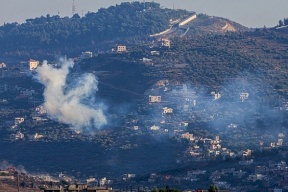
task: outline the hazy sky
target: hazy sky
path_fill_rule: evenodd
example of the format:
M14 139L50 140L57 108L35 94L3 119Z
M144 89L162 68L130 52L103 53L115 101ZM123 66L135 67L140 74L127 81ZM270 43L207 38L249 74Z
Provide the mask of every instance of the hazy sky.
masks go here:
M248 27L263 27L265 24L267 27L274 26L278 23L279 19L283 19L284 17L288 17L288 0L154 0L163 6L169 8L179 8L186 9L190 11L195 11L198 13L205 13L212 16L219 16L228 18ZM0 8L0 25L2 25L6 22L16 22L21 23L27 20L25 19L38 17L42 15L46 16L47 14L54 15L58 14L62 17L72 15L72 6L73 0L0 0L1 5ZM75 0L76 11L80 16L88 12L95 12L102 7L108 7L112 5L120 4L124 0ZM132 0L126 0L127 2Z

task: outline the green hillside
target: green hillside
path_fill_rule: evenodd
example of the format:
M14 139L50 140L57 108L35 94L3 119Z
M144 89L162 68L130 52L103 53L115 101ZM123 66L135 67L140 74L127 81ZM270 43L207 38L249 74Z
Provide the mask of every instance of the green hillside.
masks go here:
M34 19L27 19L25 23L21 24L15 23L9 23L0 27L0 56L29 57L35 55L44 57L50 56L52 57L56 54L68 54L80 52L86 49L91 49L100 48L103 41L108 41L113 44L113 42L121 42L124 38L135 39L144 38L151 34L159 32L168 28L170 19L182 18L190 14L186 11L182 10L162 9L159 4L152 2L141 3L139 2L129 2L114 6L112 6L106 9L102 8L95 12L90 12L82 17L76 14L71 18L67 17L61 18L57 15L52 16L48 15L39 17Z

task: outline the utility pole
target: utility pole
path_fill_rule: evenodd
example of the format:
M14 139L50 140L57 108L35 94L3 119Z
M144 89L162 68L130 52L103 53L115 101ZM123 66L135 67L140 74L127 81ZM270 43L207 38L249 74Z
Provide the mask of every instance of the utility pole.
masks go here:
M17 186L18 192L20 192L19 181L19 172L17 170Z

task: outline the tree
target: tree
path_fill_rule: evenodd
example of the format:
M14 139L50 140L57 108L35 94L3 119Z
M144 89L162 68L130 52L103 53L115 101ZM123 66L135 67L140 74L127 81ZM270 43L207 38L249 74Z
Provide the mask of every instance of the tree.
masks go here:
M284 25L283 21L281 20L279 20L279 22L278 26L280 27Z
M217 192L218 190L217 186L213 185L212 184L208 190L208 192Z

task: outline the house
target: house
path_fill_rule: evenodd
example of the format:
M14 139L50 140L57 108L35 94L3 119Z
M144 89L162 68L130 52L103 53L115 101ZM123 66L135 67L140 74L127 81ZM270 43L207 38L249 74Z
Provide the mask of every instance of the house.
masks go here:
M190 134L189 132L185 132L187 133L181 134L181 138L185 139L192 140L194 139L193 134Z
M278 146L282 146L283 144L283 139L278 139L277 143L275 144Z
M17 125L22 123L26 120L22 117L16 117L14 123L15 121L15 125Z
M240 94L240 100L243 102L248 99L249 95L249 93L243 93L245 92L241 93Z
M128 51L127 50L126 46L122 45L118 45L117 48L117 53L120 53Z
M35 140L40 139L44 137L45 136L37 133L35 133L33 137Z
M152 103L156 103L161 102L161 96L155 96L149 95L149 102Z
M7 67L5 63L1 62L3 63L0 63L0 68L6 68Z
M46 114L47 112L47 111L44 107L40 105L41 106L36 107L35 110L38 114Z
M158 51L151 51L150 54L153 55L160 55L160 52Z
M213 91L212 93L211 91L211 95L213 95L214 100L217 100L221 98L221 94Z
M250 149L246 149L248 150L243 151L243 156L246 157L251 156L252 151Z
M164 107L163 110L163 114L172 114L173 113L173 109L172 108Z
M38 61L31 59L28 61L30 71L35 70L39 65L39 61Z
M87 51L86 52L82 52L82 54L80 58L83 59L92 58L93 56L93 52Z
M162 46L170 48L171 46L171 41L168 39L164 38L160 41L162 42Z
M15 134L15 140L22 139L24 138L24 134L19 131Z
M9 176L5 175L0 175L0 180L14 180L14 176L11 176L7 175Z
M150 130L156 131L160 129L160 127L159 126L153 125L154 126L150 127Z

